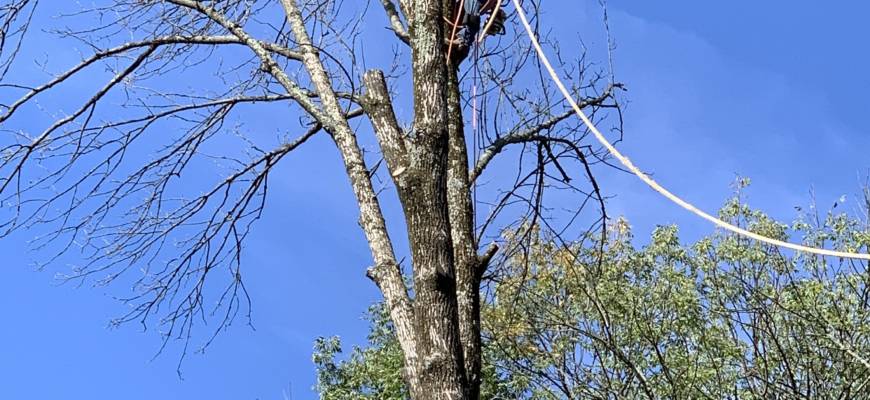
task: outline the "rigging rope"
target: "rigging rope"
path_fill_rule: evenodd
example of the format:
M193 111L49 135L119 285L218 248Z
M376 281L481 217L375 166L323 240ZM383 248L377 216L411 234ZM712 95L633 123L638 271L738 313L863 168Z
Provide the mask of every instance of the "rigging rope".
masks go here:
M764 243L797 251L815 254L819 255L853 259L870 260L870 254L839 251L811 247L772 238L749 231L724 221L705 212L667 190L633 164L628 158L617 150L603 135L581 109L571 95L559 77L542 48L519 0L512 0L522 23L531 42L540 59L563 96L578 116L593 134L600 144L606 148L618 161L651 188L674 203L694 214L726 230Z
M488 18L487 22L481 34L478 39L478 43L481 44L484 40L495 22L498 19L497 16L501 9L502 5L500 0L498 2L494 8L491 14L490 18Z
M460 0L455 19L452 24L452 31L450 37L447 54L447 58L448 64L450 63L452 50L456 39L456 35L462 14L465 0Z

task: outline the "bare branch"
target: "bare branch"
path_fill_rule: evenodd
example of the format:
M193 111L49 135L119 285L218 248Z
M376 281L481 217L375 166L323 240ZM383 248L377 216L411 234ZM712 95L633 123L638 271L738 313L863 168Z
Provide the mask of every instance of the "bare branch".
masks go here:
M397 37L406 44L410 44L410 37L404 25L393 1L391 0L381 0L384 9L390 21L391 28Z
M140 48L176 44L202 44L209 45L232 44L244 44L239 38L232 36L171 36L127 43L113 48L100 51L96 53L42 85L31 90L9 106L5 106L6 112L0 115L0 124L12 116L18 108L39 94L50 89L67 80L87 67L105 59ZM301 56L297 53L276 44L259 42L266 48L289 59L301 60Z
M401 182L400 177L407 167L407 152L404 134L399 126L394 113L390 96L383 73L379 70L371 70L366 73L363 79L367 91L364 97L363 105L369 117L392 175L397 182Z
M322 112L319 107L310 100L303 89L293 80L284 71L271 56L269 52L260 41L255 39L244 30L239 24L228 19L218 11L200 2L192 0L167 0L168 2L192 9L200 12L229 31L252 50L263 63L263 69L273 75L291 97L304 109L328 129L337 124L332 120L329 115Z
M0 180L0 194L3 194L10 183L14 180L20 178L21 169L27 161L31 154L39 148L50 136L54 132L77 118L91 108L116 85L131 74L156 50L156 46L151 45L144 51L124 70L116 75L88 101L74 113L62 119L57 121L36 138L28 145L14 146L11 148L6 148L7 151L11 150L13 154L8 154L4 161L0 164L0 168L4 168L12 160L18 159L18 163L14 168L10 175ZM24 153L19 156L18 153Z
M281 0L292 31L302 50L304 64L310 76L324 107L325 113L330 116L331 125L326 125L342 155L350 182L358 202L360 213L360 224L367 238L376 266L368 272L381 289L397 329L397 333L403 349L406 367L410 370L409 377L417 377L416 370L418 363L416 350L417 346L412 325L413 321L411 303L397 262L378 198L373 186L355 134L341 114L341 107L325 68L313 46L302 16L295 0Z
M516 130L495 140L479 157L470 175L470 181L474 182L480 176L491 160L507 146L511 144L522 143L533 141L538 141L533 139L542 132L551 129L561 122L573 116L575 111L569 110L553 117L535 126L521 130ZM622 88L622 84L611 84L600 95L594 98L588 98L579 103L580 107L600 106L608 99L612 97L612 92L614 88Z

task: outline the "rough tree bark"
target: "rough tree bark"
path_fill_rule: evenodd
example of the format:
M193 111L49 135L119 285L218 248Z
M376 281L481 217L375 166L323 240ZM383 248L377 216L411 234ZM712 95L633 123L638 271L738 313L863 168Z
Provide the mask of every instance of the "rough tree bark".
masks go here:
M125 64L80 108L38 133L16 135L5 147L0 166L0 201L12 205L13 217L0 223L5 233L42 223L52 227L46 240L71 237L58 253L68 252L74 242L88 250L87 263L68 278L81 281L98 272L112 271L107 283L137 263L150 267L168 239L180 235L177 257L140 279L128 313L118 321L146 321L165 309L158 322L166 326L167 337L179 336L187 342L195 319L204 315L205 279L218 265L229 264L233 278L217 304L228 308L217 332L235 316L238 298L247 298L239 267L243 239L265 204L267 178L277 163L322 130L330 135L340 155L359 209L359 221L374 261L367 274L381 290L403 352L406 383L413 400L479 400L482 379L480 319L482 277L499 247L492 243L483 253L479 242L513 203L525 207L512 222L498 228L528 232L535 225L546 224L543 190L554 184L579 196L577 214L590 198L603 201L594 180L589 191L574 186L563 164L572 163L589 173L589 160L602 161L596 150L581 144L585 131L567 121L571 113L558 101L551 102L545 88L537 99L525 89L510 90L514 81L527 67L527 51L517 35L481 58L500 58L500 67L484 69L483 79L492 81L499 112L492 116L495 137L482 138L471 161L465 118L468 96L461 69L470 46L453 37L457 0L380 0L390 25L403 49L409 48L413 111L411 128L400 125L387 73L373 68L358 77L322 44L332 21L324 16L334 1L272 0L161 1L105 0L109 6L83 10L104 18L106 8L120 16L100 29L64 32L93 46L94 54L40 86L4 85L5 90L25 92L1 108L0 123L5 123L41 96L95 65ZM230 157L238 168L199 197L170 201L169 189L237 105L283 102L299 108L305 133L266 152L251 144L255 156L248 160ZM147 114L128 118L111 115L99 123L94 111L120 83L172 73L175 67L188 68L187 53L199 48L231 47L243 47L251 58L230 70L249 68L252 75L203 102L181 94L162 94L179 104L158 103L150 108L146 97L129 96L136 107L145 102ZM371 168L352 118L367 116L404 214L413 287L408 288L389 233ZM472 197L474 185L491 161L511 145L522 147L520 154L538 154L530 163L519 157L517 180L498 191L485 218ZM159 151L155 160L123 175L124 154L151 126L171 118L190 123L189 128ZM0 11L4 42L0 47L0 80L13 64L38 1L16 0ZM592 111L616 107L611 92L615 85L599 90L603 74L593 73L574 89ZM254 17L270 21L274 41L264 40L248 24ZM59 158L68 161L38 177L35 163ZM125 29L139 39L105 47L106 41L123 38ZM115 213L121 205L136 200L134 212ZM70 170L84 168L85 178L71 177ZM337 46L348 38L330 30ZM83 160L106 151L92 166ZM356 47L347 46L354 68ZM46 197L41 190L47 186L53 191ZM548 168L560 173L551 178Z

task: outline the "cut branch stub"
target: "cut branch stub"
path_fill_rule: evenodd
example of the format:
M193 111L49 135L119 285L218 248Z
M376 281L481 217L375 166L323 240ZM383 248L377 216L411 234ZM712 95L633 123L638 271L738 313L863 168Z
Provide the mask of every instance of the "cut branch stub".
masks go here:
M367 91L363 99L363 106L371 121L376 136L391 174L398 185L401 186L403 173L407 168L407 150L404 135L397 121L393 108L392 103L383 72L379 70L370 70L362 77Z

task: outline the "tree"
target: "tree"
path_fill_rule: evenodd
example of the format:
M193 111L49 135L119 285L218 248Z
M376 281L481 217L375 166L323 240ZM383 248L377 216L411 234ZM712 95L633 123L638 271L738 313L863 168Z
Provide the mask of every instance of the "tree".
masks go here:
M566 245L546 235L536 235L526 250L506 260L485 292L483 311L484 397L498 399L656 398L744 399L749 398L815 398L870 399L870 306L867 264L850 260L832 260L804 254L786 255L779 250L718 231L690 246L681 245L674 226L661 226L653 232L648 244L638 249L626 220L619 220L612 226L603 254L595 236ZM340 363L334 360L341 347L337 338L319 340L315 347L319 389L324 398L354 398L405 399L402 390L389 384L396 368L386 361L398 354L392 327L375 307L369 347L354 349L350 358ZM772 237L787 238L789 231L808 245L830 244L856 252L870 247L867 221L840 213L802 214L791 224L779 223L734 198L719 213L724 219ZM865 199L865 211L870 208L870 195Z
M586 130L571 120L572 112L542 84L521 30L511 26L479 33L485 48L461 39L456 0L381 0L385 14L370 19L364 5L331 0L124 0L102 1L91 7L76 5L52 26L38 26L88 50L80 61L38 84L18 69L34 15L51 9L39 0L13 0L0 7L0 75L3 79L0 122L7 134L0 163L0 197L11 215L0 224L4 236L23 228L42 227L48 231L34 243L48 258L45 265L72 251L85 260L65 279L106 283L123 280L133 284L129 312L116 321L158 322L169 338L181 338L186 348L197 320L218 313L218 332L250 305L241 270L243 243L255 221L264 214L269 179L278 165L321 131L331 137L339 153L359 209L359 223L369 244L373 264L366 274L379 286L402 354L403 378L412 399L478 399L482 376L480 325L482 278L499 247L480 244L509 228L529 237L518 221L564 233L577 220L605 230L604 202L589 166L604 161L601 150L582 143ZM613 91L621 87L608 71L593 70L582 53L571 69L575 94L599 121L613 113L613 128L619 133L618 106ZM49 110L47 127L37 132L24 122L41 109L37 101L85 79L100 79L104 82L71 111ZM254 105L275 111L282 132L299 129L299 136L272 141L232 124ZM410 262L403 265L388 231L382 201L397 197L404 218L395 224L408 236ZM368 26L381 27L387 20L397 47L392 61L376 55ZM488 176L487 188L475 191L497 157L515 166L516 179ZM215 167L224 175L211 183L185 179L190 170ZM572 197L570 209L546 207L551 191ZM391 68L362 70L369 52L376 63ZM364 115L372 127L351 122ZM411 272L410 288L403 277L403 266ZM583 214L586 204L597 204L596 210ZM228 271L222 284L216 271ZM503 17L489 5L486 12ZM410 77L400 73L409 65Z

